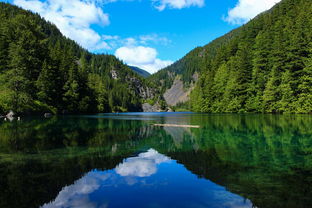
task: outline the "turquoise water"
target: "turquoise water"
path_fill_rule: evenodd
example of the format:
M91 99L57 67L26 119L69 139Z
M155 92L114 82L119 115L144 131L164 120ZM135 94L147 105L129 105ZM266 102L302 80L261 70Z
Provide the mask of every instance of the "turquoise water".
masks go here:
M0 120L0 207L162 207L229 207L233 208L242 207L312 207L312 117L307 115L235 115L223 114L217 115L185 113L122 113L79 116L53 117L48 119L38 117L24 118L20 121L6 122ZM158 127L152 126L159 123L198 125L201 128Z

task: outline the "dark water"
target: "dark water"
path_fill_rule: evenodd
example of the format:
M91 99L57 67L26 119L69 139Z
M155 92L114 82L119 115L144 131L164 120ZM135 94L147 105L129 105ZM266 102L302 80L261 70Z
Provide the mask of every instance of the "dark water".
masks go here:
M103 114L92 116L54 117L49 119L39 118L25 118L21 121L5 122L0 120L0 207L46 207L88 207L92 208L119 207L201 207L224 208L260 207L307 208L312 207L312 116L272 115L216 115L181 113L159 113L157 114ZM154 123L201 125L199 129L172 127L153 127Z

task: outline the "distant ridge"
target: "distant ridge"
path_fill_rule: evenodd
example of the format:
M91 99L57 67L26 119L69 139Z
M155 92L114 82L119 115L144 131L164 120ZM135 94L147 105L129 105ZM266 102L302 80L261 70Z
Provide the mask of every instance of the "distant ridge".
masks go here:
M127 66L139 75L145 78L149 77L151 74L148 72L140 68L133 66Z

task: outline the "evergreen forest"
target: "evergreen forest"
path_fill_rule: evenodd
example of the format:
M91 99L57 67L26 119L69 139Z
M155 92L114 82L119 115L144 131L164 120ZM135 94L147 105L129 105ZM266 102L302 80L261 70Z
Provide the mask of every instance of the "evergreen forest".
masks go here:
M312 113L312 1L300 0L283 0L268 11L261 14L246 24L238 28L202 47L197 47L180 60L152 75L144 74L140 77L137 67L129 67L112 55L98 54L93 54L82 48L78 44L62 35L55 25L46 21L37 14L32 13L6 3L0 3L0 114L4 113L10 110L20 113L32 113L51 112L56 114L63 113L86 113L109 112L142 111L142 104L147 103L152 105L159 104L163 110L167 108L162 95L170 88L177 77L183 81L185 88L193 87L188 104L178 104L195 112L218 113Z
M114 56L101 54L97 55L90 53L71 40L63 36L56 26L46 21L38 15L6 3L0 3L0 114L13 110L14 112L23 114L49 112L57 114L68 113L124 112L125 111L142 111L142 104L147 100L159 99L154 91L150 88L145 80L134 72ZM153 91L148 94L144 91Z
M177 75L184 82L186 88L196 81L196 86L191 94L189 106L194 112L209 112L218 113L222 112L235 113L241 112L268 113L312 113L312 1L300 0L284 0L270 10L259 15L248 23L203 47L196 48L179 61L150 77L152 81L156 82L162 80L161 91L163 92L170 87ZM199 81L194 80L194 74L199 74Z

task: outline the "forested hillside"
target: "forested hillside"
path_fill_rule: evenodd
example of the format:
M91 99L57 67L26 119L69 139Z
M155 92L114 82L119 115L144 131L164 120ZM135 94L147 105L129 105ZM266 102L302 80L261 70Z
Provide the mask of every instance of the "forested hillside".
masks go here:
M140 68L133 66L127 66L139 75L145 78L149 77L151 74L148 72Z
M199 73L200 77L190 99L192 110L199 112L256 112L279 113L312 113L312 1L300 0L284 0L268 11L258 16L245 25L203 47L197 48L176 63L151 77L154 82L163 80L162 90L169 88L172 84L175 76L180 75L181 79L187 84L191 82L195 71Z
M131 111L142 111L142 104L147 100L152 100L157 101L158 97L156 92L150 88L144 79L140 77L127 66L113 56L109 55L94 55L82 48L73 41L66 38L62 35L55 25L47 22L38 15L11 5L4 3L0 3L0 114L12 110L19 113L47 112L60 113L108 112Z
M201 72L206 66L208 61L214 57L220 47L228 42L240 32L237 29L215 40L209 44L203 47L198 47L194 49L185 56L173 64L163 69L152 75L148 79L153 83L158 82L162 85L158 85L163 93L167 89L171 87L177 75L183 83L187 86L185 87L189 87L190 83L196 81L194 74Z
M142 111L142 103L148 103L152 105L165 107L162 97L158 92L164 95L167 102L175 95L174 102L178 106L190 96L189 106L195 112L245 112L278 113L312 113L312 1L298 0L284 0L272 9L258 16L250 22L203 47L197 47L183 58L172 65L145 79L134 72L127 66L113 56L109 55L97 55L90 53L62 35L55 25L47 22L38 15L5 3L0 3L0 114L11 110L21 113L48 112L59 113Z

